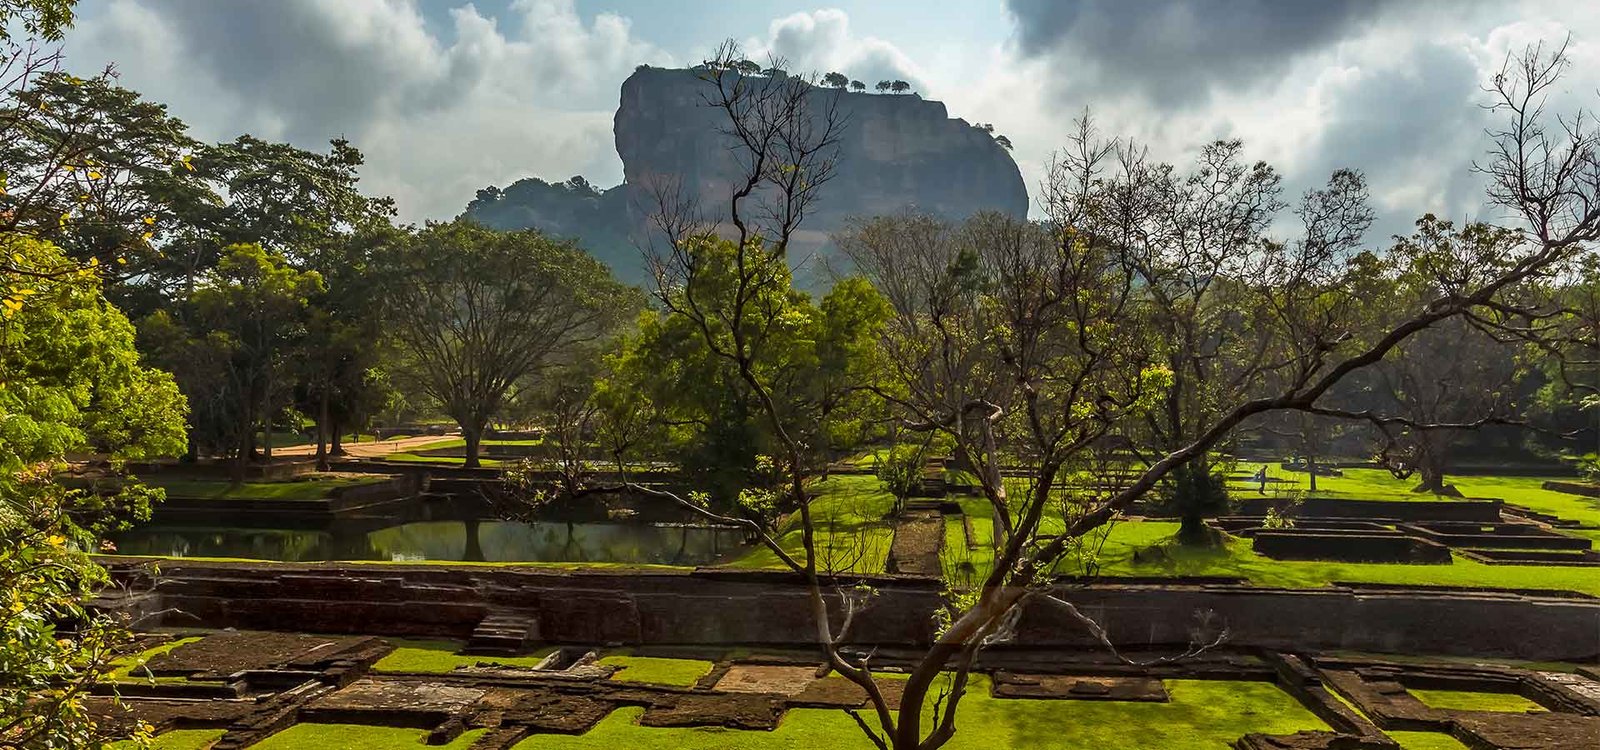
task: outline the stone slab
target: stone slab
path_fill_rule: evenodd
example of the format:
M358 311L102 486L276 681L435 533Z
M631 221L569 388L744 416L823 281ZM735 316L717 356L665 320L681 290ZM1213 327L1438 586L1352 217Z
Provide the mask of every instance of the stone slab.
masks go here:
M741 665L737 664L732 666L715 686L715 690L733 693L753 693L795 696L804 692L818 680L816 666Z
M1476 714L1458 715L1453 720L1461 732L1472 740L1465 743L1470 747L1490 747L1502 750L1577 750L1585 748L1600 748L1600 718L1558 713L1514 714Z
M777 725L783 711L777 700L769 696L754 694L682 694L667 698L647 708L639 721L640 725L648 727L691 727L718 726L748 730L773 730Z
M1131 676L1088 676L1024 674L1008 672L996 672L992 684L992 694L997 698L1077 700L1096 700L1150 702L1168 702L1169 696L1162 681L1154 678Z

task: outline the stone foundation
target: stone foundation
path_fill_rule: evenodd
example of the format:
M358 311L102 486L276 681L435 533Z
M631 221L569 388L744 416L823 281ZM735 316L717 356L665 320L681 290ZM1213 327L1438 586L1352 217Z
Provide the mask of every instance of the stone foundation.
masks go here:
M151 615L140 626L199 627L468 639L489 613L529 618L545 643L705 646L735 644L808 645L816 639L804 585L787 573L715 570L562 572L537 567L364 564L262 564L169 560L142 562L107 560L127 590L106 593L97 605ZM1114 643L1129 648L1185 647L1199 624L1209 633L1227 629L1229 645L1272 649L1368 651L1591 662L1600 657L1600 600L1575 594L1343 586L1306 590L1164 582L1117 582L1109 578L1090 586L1063 585L1058 592L1100 623ZM854 623L851 642L873 646L918 648L933 638L931 614L940 603L941 581L926 577L874 576L863 579L880 593ZM1020 617L1017 644L1029 647L1091 647L1096 641L1059 606L1035 599Z

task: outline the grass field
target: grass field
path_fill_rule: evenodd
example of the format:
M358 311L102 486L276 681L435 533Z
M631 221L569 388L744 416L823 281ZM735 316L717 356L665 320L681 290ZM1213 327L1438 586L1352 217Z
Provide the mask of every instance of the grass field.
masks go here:
M1488 711L1521 713L1531 711L1541 711L1545 710L1536 703L1516 694L1444 690L1411 689L1407 691L1431 708L1464 711Z
M884 570L893 535L892 528L885 518L893 509L894 497L882 489L874 476L836 476L811 486L818 494L811 506L820 558L818 568L829 571L880 572ZM738 568L782 568L783 564L770 550L759 546L728 565ZM799 515L794 513L786 522L778 541L786 553L796 556L802 555L803 542Z
M625 653L603 656L599 661L600 664L620 667L622 669L610 677L612 681L683 687L692 687L702 677L711 671L713 664L708 661L633 656Z
M1432 732L1404 731L1388 731L1388 736L1398 742L1402 750L1467 750L1467 746L1447 734Z
M1449 565L1425 565L1274 560L1253 552L1249 539L1229 538L1220 548L1188 548L1172 541L1178 529L1178 522L1129 519L1085 539L1085 553L1068 558L1057 571L1074 576L1094 572L1105 577L1150 577L1217 576L1242 578L1258 585L1292 588L1314 588L1341 582L1404 585L1574 591L1600 595L1600 575L1590 568L1528 565L1488 565L1457 555ZM965 550L961 528L953 521L946 528L945 570L961 567L980 579L989 569L990 549ZM981 540L986 540L993 526L988 518L971 517ZM1096 570L1085 569L1085 560L1097 563Z
M1551 479L1571 481L1571 477L1471 476L1451 476L1447 480L1466 497L1500 499L1508 503L1580 523L1589 528L1562 530L1567 533L1600 541L1600 499L1542 489L1542 484ZM1311 496L1352 499L1431 501L1445 498L1410 491L1415 484L1415 479L1401 480L1383 469L1342 469L1343 477L1318 477L1318 491ZM1306 473L1285 471L1274 465L1267 465L1269 476L1293 481L1295 490L1305 490L1308 477ZM1255 496L1255 483L1244 482L1232 485L1238 498ZM1254 474L1263 464L1241 462L1238 471Z
M947 747L953 750L1096 748L1160 748L1174 750L1218 750L1248 732L1286 733L1327 727L1289 695L1268 683L1175 680L1167 682L1171 703L1150 703L995 699L990 697L987 677L976 676L961 706L957 734ZM779 750L825 748L848 750L873 747L852 720L841 710L795 709L786 713L776 730L769 732L706 728L646 728L635 725L642 709L629 707L614 711L586 734L575 736L540 735L515 745L516 750L584 750L626 748L645 750Z
M526 656L499 656L463 655L458 653L465 644L459 641L441 640L418 640L390 638L389 642L395 646L395 650L378 661L374 666L375 671L389 672L448 673L459 667L471 667L482 663L521 668L534 668L555 648L546 648Z
M317 476L285 481L231 483L225 480L200 480L156 475L144 480L146 484L165 489L169 497L212 499L229 498L254 499L311 500L327 498L335 489L387 481L388 477L339 477Z

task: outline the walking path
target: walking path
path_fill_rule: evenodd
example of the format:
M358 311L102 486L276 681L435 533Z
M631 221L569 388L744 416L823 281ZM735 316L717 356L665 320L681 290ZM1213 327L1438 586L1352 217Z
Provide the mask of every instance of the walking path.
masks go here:
M420 447L449 440L459 439L459 433L448 433L440 435L426 435L392 439L374 442L345 442L342 446L348 457L365 458L383 457L394 453L405 452ZM315 455L317 445L313 444L280 447L272 449L275 456L294 455Z

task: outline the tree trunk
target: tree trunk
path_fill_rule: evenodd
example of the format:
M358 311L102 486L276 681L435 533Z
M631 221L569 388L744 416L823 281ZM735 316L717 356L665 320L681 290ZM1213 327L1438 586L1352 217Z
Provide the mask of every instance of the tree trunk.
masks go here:
M470 518L463 521L466 541L462 559L467 562L485 562L485 555L481 544L480 533L481 521L476 518Z
M327 448L327 440L330 410L328 392L323 388L319 400L319 413L316 426L316 467L318 471L329 471Z
M250 460L253 449L254 426L250 420L245 420L241 426L237 428L238 432L235 449L235 455L231 463L230 478L233 484L237 485L244 481L247 464Z
M1442 467L1432 461L1424 461L1419 468L1420 483L1412 491L1422 493L1445 494L1445 477Z
M1425 434L1420 442L1418 469L1420 483L1412 490L1419 493L1426 492L1438 495L1453 494L1447 487L1445 479L1447 467L1446 448Z
M270 463L272 459L273 429L273 416L270 408L264 405L263 412L267 416L263 421L263 435L262 454L265 462Z
M1178 537L1180 542L1187 545L1205 545L1213 539L1209 529L1205 524L1205 518L1201 515L1186 514L1182 516Z
M476 468L480 466L479 454L482 428L481 426L474 426L462 425L466 456L463 466L467 468Z
M330 455L337 457L341 457L347 455L342 445L342 432L343 426L338 419L330 417L331 432L330 439L331 444Z
M1311 493L1316 493L1318 489L1317 484L1317 463L1315 455L1309 455L1305 457L1309 476L1309 489Z

